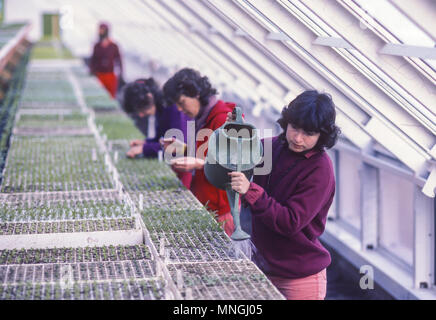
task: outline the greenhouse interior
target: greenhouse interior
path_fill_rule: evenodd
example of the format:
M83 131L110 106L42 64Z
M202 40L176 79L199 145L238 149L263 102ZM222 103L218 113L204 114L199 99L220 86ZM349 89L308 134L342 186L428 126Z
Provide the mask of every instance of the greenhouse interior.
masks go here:
M436 1L430 0L211 0L0 0L0 300L269 300L306 299L346 300L436 300L436 201ZM178 71L195 71L215 89L219 101L233 102L244 115L241 119L236 108L211 131L206 161L194 158L196 167L185 171L193 181L185 182L177 168L180 159L167 160L167 135L160 132L170 113L170 100L178 116L191 115L194 140L199 123L206 123L217 106L214 94L204 105L196 85L194 95L177 80ZM334 181L330 202L311 193L312 205L300 202L298 184L277 182L290 197L286 199L262 185L263 178L256 175L253 146L264 152L264 160L275 147L266 143L281 134L290 144L285 156L306 158L294 166L328 159ZM333 146L311 155L312 148L298 155L288 135L296 122L288 122L286 128L277 122L306 91L330 97L340 132ZM135 96L134 88L143 87L153 77L165 105L160 112L157 93L148 93L140 97L152 97L155 113L130 112L126 109ZM236 142L234 150L228 148L231 165L210 164L212 140L218 151L222 136ZM251 127L250 140L221 133L225 125ZM309 279L323 274L325 292L312 297ZM309 132L302 123L296 132L307 141L324 134L325 128ZM221 195L229 208L226 221L211 204ZM145 154L149 139L156 139L159 150L152 157ZM241 164L244 152L250 153L251 168ZM280 163L272 158L271 181ZM220 178L228 180L222 189L213 183ZM191 99L198 113L185 111ZM313 180L322 186L327 174ZM236 189L235 177L241 177L241 189ZM218 168L230 173L222 178ZM242 236L234 236L242 226ZM304 181L299 172L291 173Z

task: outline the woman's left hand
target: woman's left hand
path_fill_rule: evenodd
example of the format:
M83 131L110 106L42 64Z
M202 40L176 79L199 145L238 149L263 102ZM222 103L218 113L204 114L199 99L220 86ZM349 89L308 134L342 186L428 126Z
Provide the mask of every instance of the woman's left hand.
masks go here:
M231 176L231 185L232 189L242 195L244 195L248 191L250 184L250 183L245 175L241 172L230 172L227 174Z

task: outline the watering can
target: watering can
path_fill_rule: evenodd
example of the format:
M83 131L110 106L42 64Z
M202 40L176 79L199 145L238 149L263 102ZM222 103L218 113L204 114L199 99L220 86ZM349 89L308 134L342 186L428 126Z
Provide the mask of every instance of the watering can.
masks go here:
M234 222L235 229L231 237L234 240L243 240L251 238L248 234L241 229L239 211L239 194L231 188L231 177L227 174L234 171L243 172L249 181L252 177L254 167L262 160L263 148L256 129L253 125L244 123L242 119L242 112L239 107L235 107L233 111L233 117L237 120L224 123L221 127L214 131L209 138L207 155L204 168L204 172L207 179L211 184L220 189L226 190Z

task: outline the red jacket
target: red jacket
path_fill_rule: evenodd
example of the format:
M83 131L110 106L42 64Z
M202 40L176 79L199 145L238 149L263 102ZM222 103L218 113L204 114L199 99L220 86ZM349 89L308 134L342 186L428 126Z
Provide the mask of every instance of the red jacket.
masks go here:
M225 190L220 190L209 183L205 176L203 169L196 171L191 183L191 190L200 202L205 205L211 210L217 211L218 216L230 212L230 208ZM223 125L226 120L228 112L232 112L235 106L235 103L229 103L218 100L217 102L210 112L206 120L206 124L202 128L207 128L214 131ZM196 145L197 157L203 157L203 155L198 154L199 150L202 151L201 146L209 140L206 138L202 141L197 141ZM204 160L207 154L207 147L204 151Z

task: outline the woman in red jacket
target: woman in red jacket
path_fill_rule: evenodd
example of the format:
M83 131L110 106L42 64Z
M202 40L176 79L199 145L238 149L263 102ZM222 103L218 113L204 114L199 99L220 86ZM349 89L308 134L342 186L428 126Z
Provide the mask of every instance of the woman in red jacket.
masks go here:
M226 233L230 235L233 231L234 227L226 192L215 187L207 181L204 172L204 162L207 152L207 143L209 135L224 124L226 120L228 112L232 112L235 106L235 103L229 103L216 99L217 90L212 87L207 77L203 77L196 71L192 69L186 68L179 71L165 83L163 90L165 97L169 103L175 103L177 107L187 115L195 120L196 146L196 156L179 158L172 161L173 170L185 172L194 170L193 178L191 184L191 190L201 203L208 206L209 209L216 212L218 216L218 222L223 222Z

